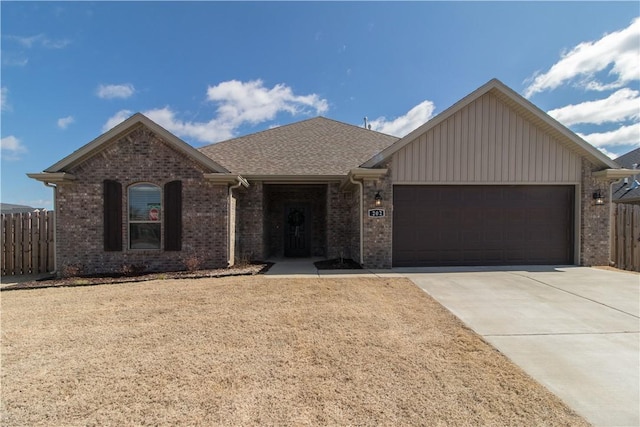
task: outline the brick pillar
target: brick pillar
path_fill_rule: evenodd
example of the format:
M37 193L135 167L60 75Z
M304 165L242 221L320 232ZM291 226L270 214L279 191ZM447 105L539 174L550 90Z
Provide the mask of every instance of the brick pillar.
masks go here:
M264 204L263 189L263 183L253 181L246 190L240 193L237 202L237 240L238 246L237 251L240 257L237 261L248 260L263 260L265 255L264 250L264 227L263 208Z
M582 176L580 202L581 209L580 246L580 265L588 266L597 265L609 265L610 257L610 207L611 203L609 191L610 182L597 180L593 176L593 172L597 171L597 167L587 160L583 158L582 163ZM593 193L599 190L606 196L604 205L595 205Z
M342 257L346 258L350 258L357 262L352 253L350 235L352 218L351 217L351 204L349 199L353 197L351 192L345 192L340 190L340 183L330 183L327 187L326 235L327 245L327 250L326 255L329 259Z
M390 168L386 175L378 180L365 180L363 189L364 195L362 218L364 226L363 229L363 267L370 268L391 268L392 264L392 229L393 211L392 186L390 176L391 173ZM368 211L375 208L375 195L379 192L383 199L380 208L385 210L385 217L368 217Z

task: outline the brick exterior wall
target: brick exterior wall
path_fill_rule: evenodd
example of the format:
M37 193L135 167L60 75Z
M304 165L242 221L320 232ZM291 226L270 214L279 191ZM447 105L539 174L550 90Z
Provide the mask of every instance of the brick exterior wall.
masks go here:
M178 152L145 127L140 127L111 142L99 152L68 172L76 176L76 181L59 185L56 190L57 204L57 268L60 273L68 266L80 267L83 273L90 274L122 271L124 266L144 266L145 271L164 271L185 269L183 259L193 256L202 256L204 268L227 267L227 187L205 181L202 174L207 171L183 154ZM128 186L143 182L163 187L166 182L182 180L183 222L182 251L148 250L128 250L128 225L127 210ZM105 252L103 240L103 183L105 179L115 180L122 184L122 196L123 250L116 252Z
M263 184L259 181L251 181L248 188L238 192L236 215L236 231L238 235L237 239L236 252L237 259L242 261L261 260L265 260L264 241L264 227L263 208L264 204L263 189Z
M392 264L392 235L393 213L392 184L390 175L392 170L389 168L387 174L379 180L364 180L364 195L363 218L364 223L363 234L364 237L363 248L364 255L363 260L363 267L376 269L391 268ZM368 210L375 208L375 195L379 192L383 199L380 207L385 210L385 217L368 217Z
M360 226L362 218L360 214L360 190L358 186L354 186L347 197L348 215L349 219L348 221L349 227L347 236L348 240L348 244L350 248L351 259L359 263L361 262L360 239Z
M354 200L353 191L344 191L340 189L340 183L330 183L327 188L327 258L332 259L343 257L359 262L359 253L354 254L353 247L353 242L354 230L358 231L359 227L356 216L357 212L353 208ZM356 239L360 239L356 233Z
M581 241L580 250L580 265L588 266L597 265L609 265L610 259L610 235L611 231L610 220L610 211L609 182L598 181L593 178L592 173L598 170L592 163L585 159L582 159L582 176L580 202L581 209L580 226ZM599 189L606 197L606 204L598 206L594 204L593 193Z

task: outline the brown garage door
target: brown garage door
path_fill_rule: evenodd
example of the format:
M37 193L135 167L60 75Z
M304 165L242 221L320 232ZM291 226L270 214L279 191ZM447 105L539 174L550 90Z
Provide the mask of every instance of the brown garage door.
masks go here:
M453 186L394 186L393 239L393 266L517 265L546 264L573 264L574 228L574 186Z

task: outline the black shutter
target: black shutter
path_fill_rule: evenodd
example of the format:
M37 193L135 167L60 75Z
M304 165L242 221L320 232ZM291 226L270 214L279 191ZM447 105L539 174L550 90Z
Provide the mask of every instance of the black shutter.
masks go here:
M122 186L119 182L110 180L104 180L104 251L122 251Z
M182 239L182 181L173 181L165 184L164 189L164 248L168 251L180 251Z

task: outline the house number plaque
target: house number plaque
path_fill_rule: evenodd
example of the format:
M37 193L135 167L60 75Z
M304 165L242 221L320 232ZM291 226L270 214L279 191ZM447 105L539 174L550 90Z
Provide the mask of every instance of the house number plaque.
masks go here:
M371 217L377 217L377 218L381 217L385 217L385 210L383 209L378 208L376 209L369 209L368 212L368 216Z

